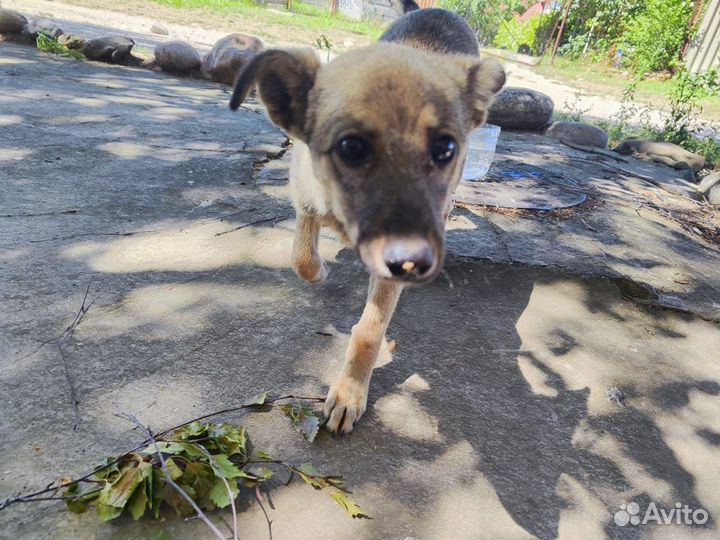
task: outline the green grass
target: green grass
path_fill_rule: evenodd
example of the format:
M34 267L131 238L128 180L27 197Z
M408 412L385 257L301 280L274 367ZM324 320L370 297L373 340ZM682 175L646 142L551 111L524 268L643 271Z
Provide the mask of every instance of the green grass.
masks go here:
M294 16L290 17L256 4L253 0L152 0L157 3L179 9L206 9L216 12L229 12L253 17L267 24L279 24L321 31L331 29L343 30L354 33L367 36L372 39L377 39L382 33L384 29L383 23L370 20L355 21L340 14L333 16L329 10L295 1L291 10Z
M37 36L36 45L38 49L44 52L54 54L71 58L75 60L83 60L84 58L83 54L76 50L72 50L61 44L54 38L42 33Z
M631 82L631 78L602 63L593 63L586 60L571 60L561 57L557 57L555 66L551 66L548 57L536 69L537 73L549 78L570 83L597 94L608 94L619 98L623 90ZM668 108L669 104L667 96L671 93L675 84L673 80L661 80L647 79L639 82L636 95L637 100L657 108ZM701 99L699 103L703 108L703 119L709 121L720 121L720 96L710 96Z

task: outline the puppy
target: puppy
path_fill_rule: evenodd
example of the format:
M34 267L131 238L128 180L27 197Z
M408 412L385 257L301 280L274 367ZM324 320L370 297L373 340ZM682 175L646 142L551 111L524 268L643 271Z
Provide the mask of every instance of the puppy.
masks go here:
M348 434L365 411L371 374L403 286L427 283L436 277L443 266L445 228L453 194L463 171L469 133L485 122L487 110L506 77L498 61L480 58L477 40L467 23L455 14L441 9L412 10L395 21L375 44L345 53L324 66L312 49L269 50L255 57L238 75L229 107L236 111L255 84L272 122L295 139L289 181L297 217L291 265L299 276L312 284L324 280L328 272L318 252L319 232L324 225L337 231L348 245L354 248L371 274L367 303L359 322L353 328L342 372L331 386L324 407L329 431Z

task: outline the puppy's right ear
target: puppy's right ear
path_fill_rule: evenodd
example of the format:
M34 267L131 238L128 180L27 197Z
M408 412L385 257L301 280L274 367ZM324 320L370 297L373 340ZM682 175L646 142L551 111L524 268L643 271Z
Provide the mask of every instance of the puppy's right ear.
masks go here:
M315 82L316 76L321 64L319 58L312 49L292 49L288 50L269 50L254 57L237 76L230 106L231 110L237 110L256 82L258 87L260 98L267 108L270 117L274 124L286 131L290 135L306 142L304 130L308 103L308 94Z

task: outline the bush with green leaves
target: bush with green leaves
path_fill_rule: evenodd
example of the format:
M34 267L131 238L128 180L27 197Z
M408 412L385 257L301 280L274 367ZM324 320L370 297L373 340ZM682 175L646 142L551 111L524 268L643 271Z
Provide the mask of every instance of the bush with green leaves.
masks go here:
M522 52L537 56L542 54L550 38L553 26L557 18L557 14L553 12L545 15L536 15L522 22L515 17L501 23L498 32L492 42L494 46L516 52Z
M645 7L634 15L627 24L627 28L616 45L623 50L625 61L637 76L643 76L649 73L674 69L678 65L681 48L688 36L689 30L689 22L693 12L694 4L693 0L646 0Z
M482 46L492 43L502 23L511 20L515 15L523 13L527 8L529 4L527 0L441 0L440 7L453 11L463 17L475 31L479 41Z
M644 7L646 0L585 0L577 3L570 12L566 23L565 40L560 50L562 55L575 59L587 53L597 60L611 52L616 42L625 30L627 21L636 16Z

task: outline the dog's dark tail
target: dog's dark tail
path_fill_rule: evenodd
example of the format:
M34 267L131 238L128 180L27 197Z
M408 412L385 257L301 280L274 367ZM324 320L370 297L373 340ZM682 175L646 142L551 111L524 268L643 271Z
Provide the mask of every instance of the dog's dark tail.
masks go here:
M401 0L402 5L404 14L413 11L421 9L419 5L413 0Z

